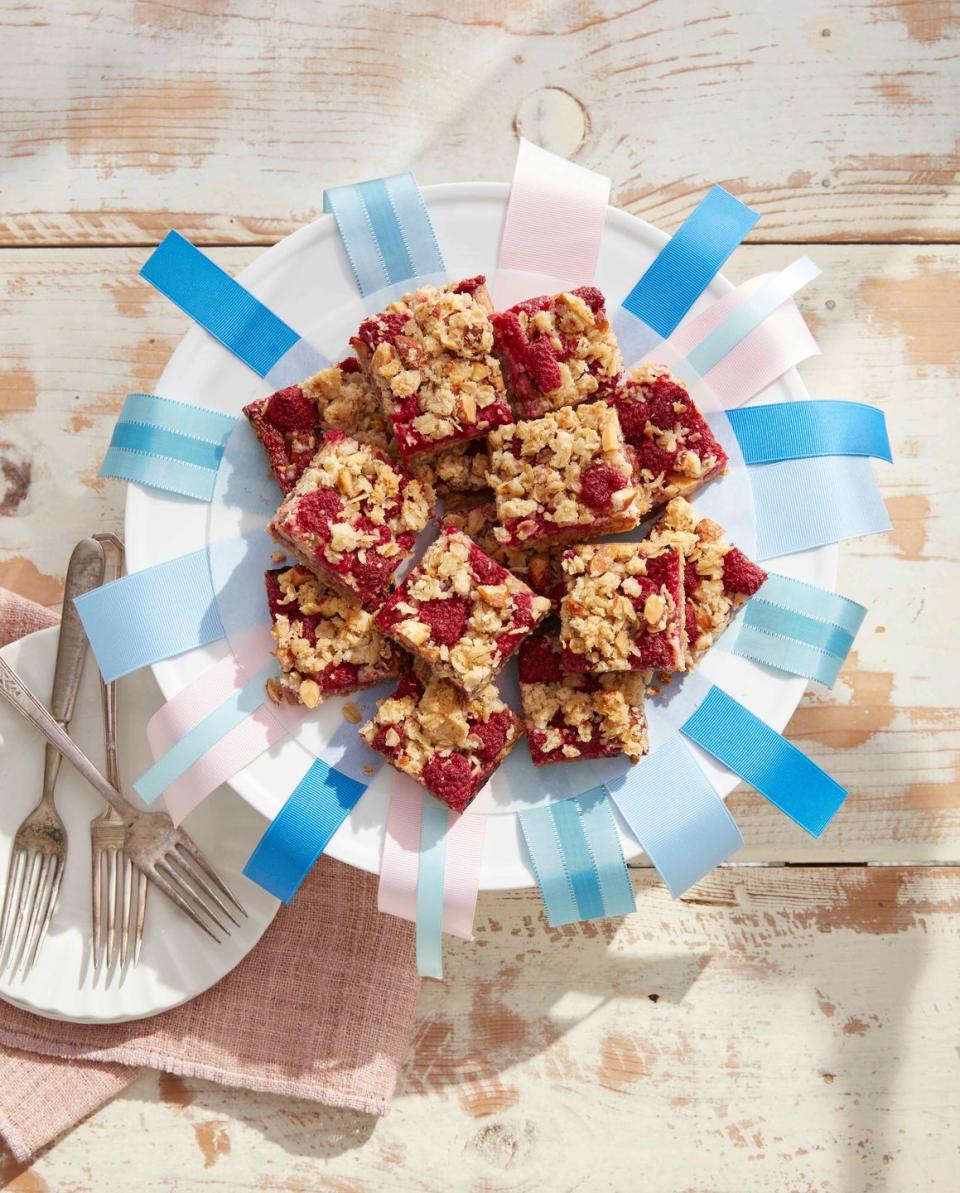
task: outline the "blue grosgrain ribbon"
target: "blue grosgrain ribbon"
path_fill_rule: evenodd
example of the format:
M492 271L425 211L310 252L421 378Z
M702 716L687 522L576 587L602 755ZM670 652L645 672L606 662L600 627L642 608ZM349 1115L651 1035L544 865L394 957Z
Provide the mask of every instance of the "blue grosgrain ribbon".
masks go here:
M759 215L719 186L714 186L660 252L624 300L614 319L614 325L625 361L630 364L638 361L660 340L670 336L731 254L759 219Z
M519 813L520 825L550 924L554 926L586 919L627 914L635 909L634 895L624 859L607 789L601 785L579 796Z
M208 552L205 548L113 581L76 599L75 604L84 626L104 680L110 682L145 666L225 637L211 580Z
M747 464L753 465L824 456L856 456L871 457L893 462L884 413L876 407L847 401L820 400L769 404L729 410L727 415Z
M742 705L713 685L698 708L681 726L682 733L755 788L799 826L815 838L820 836L845 799L848 792L794 746Z
M245 875L285 903L289 903L314 864L367 788L318 759L312 763L256 846L243 871Z
M364 295L418 276L445 272L444 263L421 191L411 173L397 175L329 189L324 194L324 211L333 214L360 291Z
M608 784L612 800L674 897L678 897L743 845L742 835L720 796L703 773L689 748L679 735L675 734L620 779Z
M235 417L153 395L136 393L127 396L98 475L128 480L166 491L207 501L212 498L216 477L225 443L236 424Z
M746 605L739 628L733 628L729 644L721 638L721 645L742 657L815 680L829 687L833 684L847 656L866 613L864 607L836 593L781 575L771 574L759 593Z
M176 231L170 231L140 270L142 276L261 377L266 378L278 386L296 381L326 366L330 361L258 299Z
M443 979L442 940L444 905L444 881L446 861L446 836L449 820L449 811L446 805L425 793L421 813L419 862L416 901L416 926L415 933L417 968L419 976Z

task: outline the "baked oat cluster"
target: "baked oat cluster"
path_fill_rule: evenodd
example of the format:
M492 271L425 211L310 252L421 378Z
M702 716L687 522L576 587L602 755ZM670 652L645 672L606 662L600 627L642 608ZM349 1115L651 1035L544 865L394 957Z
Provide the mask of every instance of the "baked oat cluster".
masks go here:
M267 682L270 699L315 709L323 700L396 679L398 684L359 733L374 750L458 813L464 811L525 732L535 766L619 756L638 762L649 749L643 697L651 684L695 666L767 577L684 499L727 467L727 456L683 383L660 364L646 364L626 374L600 291L590 287L534 298L495 314L482 276L441 287L421 286L363 322L351 342L357 356L244 408L285 495L268 529L295 562L266 573L267 596L279 674ZM439 536L398 584L394 577L434 515L437 495L444 503ZM512 657L518 658L522 719L499 693L496 679ZM634 529L653 510L661 513L648 537L628 544L594 541Z

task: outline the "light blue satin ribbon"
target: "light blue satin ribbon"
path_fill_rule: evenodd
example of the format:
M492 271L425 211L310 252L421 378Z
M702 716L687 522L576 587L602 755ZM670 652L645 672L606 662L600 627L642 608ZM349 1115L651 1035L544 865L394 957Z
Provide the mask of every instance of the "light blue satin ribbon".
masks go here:
M579 796L518 813L530 861L544 902L548 922L553 926L587 919L628 914L635 909L635 902L607 790L601 785Z
M442 944L446 855L446 837L449 820L448 806L426 793L423 798L420 832L420 848L416 900L416 922L415 933L417 968L419 976L443 979L443 948Z
M663 338L670 336L734 250L761 217L722 188L715 185L663 248L624 300L622 307Z
M713 686L697 709L681 727L682 733L755 788L812 837L820 837L848 794L844 789L793 745L725 692Z
M83 623L104 680L109 682L151 664L225 637L211 580L208 551L202 549L111 582L76 599L75 605Z
M756 519L757 558L762 561L861 536L887 531L892 527L868 458L859 457L825 456L818 458L792 460L749 467L749 476L754 496Z
M825 456L854 456L871 457L893 462L884 414L876 407L847 401L821 400L769 404L729 410L727 415L747 464L754 465Z
M333 214L361 294L365 295L415 277L445 271L444 263L421 191L412 174L407 173L344 186L331 188L324 192L324 211Z
M218 469L226 441L236 424L235 417L153 395L137 393L127 396L98 475L132 481L169 492L208 501L212 498Z
M289 903L313 866L367 788L318 759L312 763L258 843L244 868L243 874L284 902Z
M829 687L834 683L866 614L864 607L840 595L785 576L771 574L759 593L748 602L739 625L719 643L735 654L772 667L815 680Z
M275 669L272 665L264 668L231 694L153 763L133 784L134 789L146 803L152 803L218 742L265 703L266 697L264 685Z
M141 269L142 276L260 376L279 387L302 379L329 364L328 359L208 257L176 231L170 231Z
M674 897L678 897L743 845L742 835L720 796L699 767L692 753L680 736L675 734L617 781L608 784L611 798Z
M767 278L750 297L717 326L703 341L687 354L686 363L702 376L706 374L739 343L804 286L817 277L821 271L808 257L802 257L783 270Z

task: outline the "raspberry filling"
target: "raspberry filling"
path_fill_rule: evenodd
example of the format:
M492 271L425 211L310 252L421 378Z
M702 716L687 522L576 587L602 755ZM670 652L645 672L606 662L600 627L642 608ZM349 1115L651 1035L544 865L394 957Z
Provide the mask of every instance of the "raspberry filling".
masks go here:
M609 508L614 493L627 485L628 479L620 472L608 464L598 464L590 467L581 476L581 497L586 505L596 511L602 511Z
M493 712L487 722L478 722L470 725L470 734L480 739L483 744L481 748L477 753L482 762L491 764L495 762L504 748L512 723L510 716L504 712Z
M324 672L319 685L323 691L333 693L340 691L350 691L356 688L360 667L353 663L343 663Z
M385 312L362 322L358 330L358 338L373 350L382 343L393 340L397 335L401 334L409 316L399 312Z
M723 558L723 580L724 590L729 593L736 593L751 596L760 588L767 578L767 573L751 561L737 547L732 547Z
M326 539L330 537L330 523L342 509L342 500L338 494L328 489L319 489L314 492L304 495L297 504L296 513L296 523L299 529L307 533Z
M308 431L314 430L319 424L317 405L304 394L300 386L295 385L277 392L268 399L264 411L264 417L281 432Z
M527 349L525 362L527 371L541 391L548 392L559 388L562 383L562 376L555 352L549 340L541 338L530 343Z
M448 598L424 601L418 608L418 618L430 627L432 639L440 645L452 646L461 639L468 620L468 607L466 601L461 597L454 595Z
M475 782L469 760L462 754L455 753L448 755L434 755L423 768L422 775L425 786L456 812L463 812L470 802L476 790Z
M508 572L478 548L474 546L471 549L469 558L471 567L476 577L478 583L491 585L500 583L506 580Z
M559 657L552 647L549 639L543 636L536 636L527 639L520 651L518 658L519 679L521 683L546 683L561 682L562 674Z

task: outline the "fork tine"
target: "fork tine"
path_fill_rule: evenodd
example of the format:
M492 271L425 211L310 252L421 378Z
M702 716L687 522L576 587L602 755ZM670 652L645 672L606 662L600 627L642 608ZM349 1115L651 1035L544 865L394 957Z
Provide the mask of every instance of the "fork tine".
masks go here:
M159 889L171 899L181 911L194 921L201 929L217 943L221 941L197 914L166 876L159 869L159 864L157 864L150 875L151 879Z
M235 926L240 927L239 922L219 895L207 881L203 873L186 850L182 854L176 850L183 847L178 846L166 855L168 861L175 861L185 877L195 886L200 888Z
M29 870L25 871L23 888L18 909L11 946L10 963L14 973L19 966L27 935L27 927L33 913L42 860L42 855L38 850L28 857L27 862Z
M147 876L137 869L136 873L138 885L138 902L135 929L135 938L133 963L135 967L139 962L142 946L148 884Z
M219 930L226 935L230 934L228 927L219 920L210 907L187 878L171 861L171 856L169 852L156 862L157 869L162 868L167 877L180 891L184 898L193 903L198 910L208 917Z
M125 970L127 964L131 917L132 887L132 879L133 865L129 858L123 855L122 922L120 940L120 970Z
M11 870L7 880L0 931L0 972L5 967L7 954L13 938L10 930L15 922L20 902L26 865L26 853L20 848L13 852L11 859Z
M63 874L65 869L65 857L58 855L51 855L54 863L49 889L45 913L29 956L29 961L24 963L23 974L28 974L32 969L45 938L57 906Z
M101 918L101 895L103 854L101 849L95 847L93 851L91 868L92 888L92 934L91 938L93 967L94 975L99 969L102 955L100 948Z
M107 951L106 964L108 972L113 968L116 957L116 923L118 870L116 849L112 848L107 850Z
M230 901L243 916L247 917L248 913L232 893L191 839L185 832L178 833L177 847L187 852L196 864Z
M14 969L19 969L23 975L28 971L33 941L37 938L42 926L46 913L49 895L48 877L56 859L54 855L49 853L42 854L38 852L36 856L40 859L40 869L37 883L31 887L31 898L28 915L22 939L19 943L18 952Z

